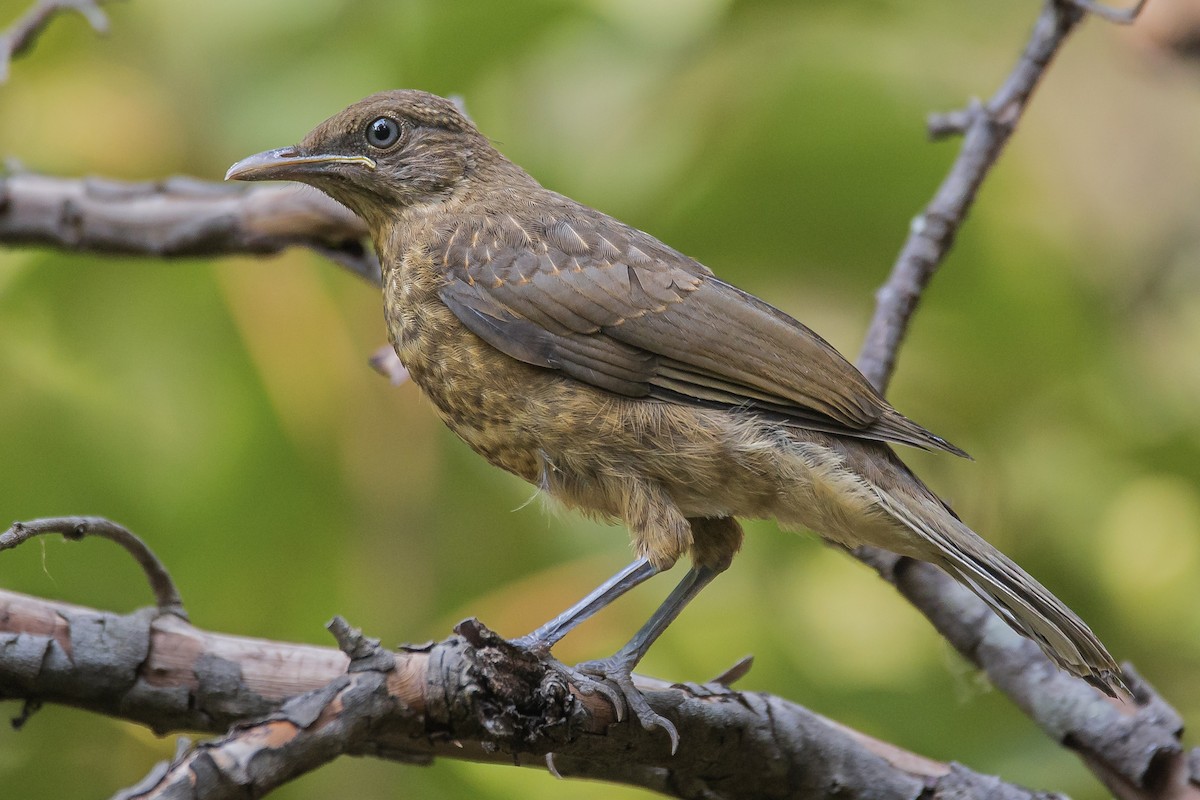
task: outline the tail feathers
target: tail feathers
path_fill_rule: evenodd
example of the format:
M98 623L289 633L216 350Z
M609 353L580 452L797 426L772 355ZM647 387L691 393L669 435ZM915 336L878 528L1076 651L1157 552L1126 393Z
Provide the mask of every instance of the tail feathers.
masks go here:
M997 551L972 555L965 558L948 557L940 565L951 575L969 588L1014 629L1035 641L1052 661L1068 672L1081 678L1110 696L1117 697L1117 689L1129 692L1122 679L1119 666L1086 624L1043 586Z
M895 499L880 491L881 500L888 510L929 544L936 556L928 559L975 593L1012 628L1033 640L1053 662L1066 671L1086 681L1109 696L1116 697L1118 689L1129 693L1116 662L1086 624L1050 592L1021 568L960 522L944 512L940 514L937 526L921 518Z

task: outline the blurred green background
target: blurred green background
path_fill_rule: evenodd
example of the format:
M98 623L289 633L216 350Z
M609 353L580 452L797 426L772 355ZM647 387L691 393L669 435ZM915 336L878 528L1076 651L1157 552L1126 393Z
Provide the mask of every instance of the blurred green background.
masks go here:
M1013 62L1040 4L951 0L794 3L740 0L406 0L402 2L167 1L111 4L112 35L100 40L77 18L58 20L0 89L0 152L41 173L147 179L180 172L218 181L233 160L297 140L316 123L370 92L401 86L462 95L481 128L543 183L648 231L810 324L850 356L856 353L880 285L914 215L930 197L958 147L924 140L924 115L992 92ZM6 249L0 264L0 519L99 513L123 522L147 539L176 576L196 625L232 633L331 644L322 626L336 612L388 643L442 638L459 618L475 614L505 635L526 633L628 560L627 533L544 510L526 485L488 466L444 430L412 384L394 390L365 365L385 337L378 293L312 254L168 262ZM973 453L976 463L906 451L907 460L974 526L1029 569L1086 618L1119 658L1133 660L1190 721L1200 718L1200 402L1200 235L1200 83L1196 69L1162 49L1151 20L1130 30L1092 21L1068 44L920 310L890 395L899 409ZM890 742L1031 786L1099 798L1099 784L978 678L885 584L843 554L755 522L743 556L675 624L642 665L646 673L674 680L706 680L751 651L758 659L743 688L775 692ZM62 708L45 708L19 733L0 728L0 786L9 798L99 797L136 781L174 745L132 725ZM641 797L645 793L597 784L560 784L544 773L440 761L429 769L345 759L278 792L276 797ZM132 562L106 543L52 540L0 556L0 586L120 611L146 604L149 594ZM609 654L638 626L674 582L674 574L636 592L560 645L565 661ZM0 26L26 4L3 0Z

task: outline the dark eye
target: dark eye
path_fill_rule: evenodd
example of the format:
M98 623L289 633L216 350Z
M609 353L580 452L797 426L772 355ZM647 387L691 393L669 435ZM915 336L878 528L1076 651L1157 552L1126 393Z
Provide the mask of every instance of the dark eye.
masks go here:
M366 140L370 146L381 149L386 149L392 146L399 140L401 131L399 123L389 117L380 117L371 122L366 128Z

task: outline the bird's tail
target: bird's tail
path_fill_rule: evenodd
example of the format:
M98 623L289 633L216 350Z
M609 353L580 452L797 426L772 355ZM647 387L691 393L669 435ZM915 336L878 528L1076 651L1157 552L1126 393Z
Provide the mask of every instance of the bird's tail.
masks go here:
M878 490L882 504L889 512L930 544L937 557L929 559L971 590L1014 629L1036 642L1050 659L1064 670L1083 679L1110 696L1116 697L1118 688L1128 692L1116 662L1092 631L1076 614L1031 576L943 508L937 508L936 522L926 519L930 514L917 513L906 503Z

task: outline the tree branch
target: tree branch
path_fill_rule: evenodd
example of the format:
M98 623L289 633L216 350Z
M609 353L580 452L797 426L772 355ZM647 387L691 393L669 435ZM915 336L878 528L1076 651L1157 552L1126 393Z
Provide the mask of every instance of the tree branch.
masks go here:
M899 348L923 291L949 251L984 179L990 173L1026 108L1033 93L1055 55L1086 12L1067 0L1046 0L1018 62L994 96L985 104L975 101L964 111L930 117L928 128L934 138L960 132L965 137L959 154L927 208L911 222L910 231L886 283L878 290L875 314L871 321L856 365L881 391L885 391L895 368Z
M140 566L154 594L158 612L172 614L187 619L180 593L165 567L149 547L139 538L123 526L109 520L97 517L61 517L32 520L27 522L14 522L10 528L0 535L0 551L14 548L34 537L54 533L60 534L70 541L78 541L90 535L110 540L122 547Z
M383 662L355 659L336 649L251 639L203 631L179 618L150 609L118 615L0 590L0 699L36 698L141 722L161 734L184 729L228 735L183 752L122 798L215 798L255 796L343 754L372 756L421 765L440 757L547 768L547 754L557 774L627 783L677 797L735 798L827 796L893 798L1022 798L1047 797L963 768L927 759L841 726L788 701L765 694L734 692L718 685L684 687L638 678L655 710L671 718L683 734L680 752L671 758L666 738L629 720L616 725L613 709L602 697L573 695L548 663L514 647L471 619L457 626L457 635L435 645L406 649Z
M1056 668L1033 642L1014 633L974 595L935 567L873 548L858 548L854 554L900 591L959 652L986 672L991 682L1008 696L1053 739L1076 752L1113 793L1124 798L1157 796L1164 786L1185 787L1193 797L1200 794L1178 741L1183 724L1177 713L1126 665L1133 691L1130 703L1114 704L1088 685ZM915 219L888 280L877 294L877 304L857 365L882 392L893 374L899 349L921 295L949 251L984 179L994 166L1052 60L1086 12L1101 13L1096 5L1086 0L1047 0L1016 66L986 105L975 101L965 111L931 117L929 128L935 138L959 132L965 137L958 156L924 212ZM1132 22L1144 3L1140 2L1126 12L1103 13L1104 18L1119 22ZM1125 736L1138 739L1140 749L1125 749L1118 740Z
M99 5L107 0L38 0L0 36L0 84L4 84L8 77L11 61L31 48L41 33L58 14L68 11L77 12L85 18L96 33L103 35L108 32L108 18Z
M269 255L293 246L306 247L328 257L343 268L379 286L381 280L378 260L364 243L367 233L365 224L344 207L316 190L297 184L244 187L177 176L143 184L95 178L63 179L13 170L0 177L0 246L45 246L68 251L158 257L204 257L245 254Z

